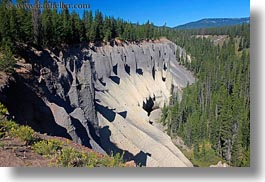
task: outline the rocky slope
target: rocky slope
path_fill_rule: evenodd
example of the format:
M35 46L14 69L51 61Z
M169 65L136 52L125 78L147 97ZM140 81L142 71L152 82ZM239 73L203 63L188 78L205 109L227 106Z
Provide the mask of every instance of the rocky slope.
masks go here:
M184 50L167 40L130 44L123 43L118 45L98 47L82 45L61 50L38 50L27 47L22 48L28 50L22 54L25 60L20 64L14 77L14 81L10 81L9 85L2 89L0 99L19 122L29 125L38 131L47 133L51 135L63 136L91 148L101 153L124 152L124 157L128 160L132 159L139 165L151 167L159 166L164 167L188 167L193 166L190 162L171 141L170 137L152 125L149 116L154 110L162 107L169 102L171 87L175 91L181 93L181 89L194 81L193 75L179 65L176 59L176 48L181 55Z
M99 48L96 53L92 54L95 60L95 67L97 71L97 80L95 84L96 92L96 108L98 112L99 123L101 127L101 140L104 148L115 150L115 148L111 145L115 142L115 146L130 153L130 155L136 156L136 163L148 166L191 166L191 164L173 144L170 138L160 130L150 124L150 120L149 115L154 109L162 107L169 102L171 86L173 85L178 90L193 82L194 80L191 74L177 64L175 52L178 47L169 41L164 41L159 43L148 43L136 45L135 44L112 48L106 47Z

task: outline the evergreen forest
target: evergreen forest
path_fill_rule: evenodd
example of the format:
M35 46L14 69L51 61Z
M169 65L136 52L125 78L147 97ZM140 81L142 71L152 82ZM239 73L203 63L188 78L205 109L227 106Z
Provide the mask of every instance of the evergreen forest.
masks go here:
M250 34L250 25L246 24L229 27L187 30L176 30L165 26L158 27L148 21L144 24L128 22L121 19L103 15L100 11L84 11L82 17L75 11L70 12L67 8L60 10L45 7L41 10L37 8L29 9L20 9L15 6L6 6L13 3L9 0L0 0L0 70L11 73L15 63L13 56L16 52L17 43L25 43L33 46L52 47L75 44L86 42L105 43L117 38L131 42L145 40L153 40L165 37L184 48L191 57L191 63L185 56L177 54L177 60L194 74L197 82L184 88L181 99L177 93L172 93L171 104L164 107L161 122L168 128L167 132L172 138L180 137L189 149L182 150L196 166L206 166L220 160L227 162L230 166L250 166ZM223 44L214 45L210 38L197 38L193 35L228 35ZM26 0L18 0L17 4L30 3ZM33 2L38 5L39 0ZM45 0L44 4L49 2Z

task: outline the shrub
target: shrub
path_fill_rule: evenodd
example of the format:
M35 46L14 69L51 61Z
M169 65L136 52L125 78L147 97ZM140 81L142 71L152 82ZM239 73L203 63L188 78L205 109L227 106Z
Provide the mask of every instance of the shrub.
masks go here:
M85 162L86 156L80 152L77 151L72 148L63 148L60 155L57 160L57 165L60 167L83 167L85 166Z
M19 127L15 122L11 121L0 121L0 138L1 138L7 135L11 130L15 130L19 128Z
M0 104L0 117L2 115L6 115L8 111L6 107L1 103Z
M14 58L13 59L13 55L10 48L6 46L3 50L3 52L1 56L0 57L0 70L1 70L8 73L12 73L16 62Z
M114 164L113 167L117 166L118 167L123 167L124 163L123 159L124 157L124 153L122 154L118 153L115 155L113 155Z
M26 142L26 145L29 145L35 143L33 142L37 140L37 139L34 135L34 130L28 126L21 126L16 129L15 128L11 128L10 133L10 135L14 137L18 137L22 139L22 140Z
M122 157L123 159L123 155L118 154L114 156L110 157L106 155L102 156L100 156L93 152L88 153L76 151L75 149L71 148L63 148L61 154L58 158L57 161L57 165L60 167L87 167L91 168L96 167L124 167Z
M112 154L111 153L111 157L105 156L105 160L104 157L101 161L101 164L102 162L103 166L108 167L124 167L123 158L124 154L117 153L116 155Z
M33 147L33 149L36 153L41 155L48 156L56 154L58 151L62 149L62 143L60 141L56 140L51 140L45 141L47 140L41 140L41 141L34 143L32 147Z

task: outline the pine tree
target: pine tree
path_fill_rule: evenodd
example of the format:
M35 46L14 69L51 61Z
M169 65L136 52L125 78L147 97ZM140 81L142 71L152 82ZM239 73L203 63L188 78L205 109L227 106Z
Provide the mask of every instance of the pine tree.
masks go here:
M33 35L32 28L33 30L32 19L32 14L31 9L17 8L17 23L18 34L19 40L25 42L30 42L32 39ZM29 0L18 0L17 2L22 8L24 5L24 8L26 4L29 4Z
M17 17L16 10L14 6L12 6L9 11L10 14L9 19L10 17L9 21L9 25L10 27L9 32L10 30L10 35L12 42L14 42L18 40L18 36L17 25L18 22Z
M235 166L240 167L242 164L244 156L242 155L244 155L243 151L244 153L242 146L242 135L240 131L239 129L239 131L233 142L232 150L231 155L231 163Z
M53 35L52 37L53 37L51 41L52 45L56 45L56 44L64 42L63 41L63 35L62 37L63 31L63 23L62 18L58 12L56 7L55 6L52 10L52 21L51 23Z
M62 25L62 30L61 35L62 39L62 43L68 43L70 42L71 34L70 18L70 14L68 8L65 6L62 11L61 15Z
M111 40L112 36L112 31L111 33L112 29L112 26L111 21L109 17L106 17L104 21L103 31L104 37L104 41L107 42Z
M71 38L70 38L71 43L78 43L84 40L84 36L85 36L84 34L85 32L83 24L80 19L78 14L74 11L73 12L70 17L70 32Z
M93 16L92 11L84 11L83 17L82 19L84 24L85 30L85 35L87 40L90 41L94 39L94 36L93 39L91 35L93 20Z
M9 15L8 10L6 6L7 6L8 1L3 0L2 2L1 0L0 13L0 30L1 44L3 45L8 41L10 42L11 41L10 38L10 32L9 19Z
M44 0L42 16L42 22L43 38L43 45L48 46L50 45L53 38L52 23L51 25L52 19L52 12L50 7L48 3L48 0Z
M10 47L7 46L3 46L5 47L1 50L2 54L0 57L0 71L2 71L8 73L13 73L13 70L16 62L14 58L13 57L12 51L11 51Z
M34 5L32 13L33 34L34 38L34 43L38 45L40 44L41 32L41 19L40 4L39 0L34 0Z
M96 11L95 15L94 26L93 26L95 33L94 42L101 41L102 41L104 37L103 28L103 16L101 12L100 11Z

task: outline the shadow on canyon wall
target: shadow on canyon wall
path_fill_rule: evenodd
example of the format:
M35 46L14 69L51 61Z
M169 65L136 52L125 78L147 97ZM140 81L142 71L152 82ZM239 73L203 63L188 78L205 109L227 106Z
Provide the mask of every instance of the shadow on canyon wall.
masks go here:
M135 155L125 150L123 150L117 147L110 139L111 135L111 132L108 125L104 127L100 129L101 142L102 146L101 146L109 155L114 154L114 155L118 153L121 154L123 154L124 161L129 161L133 160L136 164L138 166L146 166L147 159L148 155L150 158L152 154L146 153L143 151L141 151Z
M48 135L66 137L64 138L72 139L68 133L67 133L66 129L56 124L54 117L50 109L44 102L39 95L35 94L40 91L34 91L28 86L26 81L21 77L15 74L15 81L10 82L8 87L3 90L3 94L6 96L4 100L0 100L7 106L9 112L13 119L17 121L19 124L28 125L38 132L43 133L47 133Z

